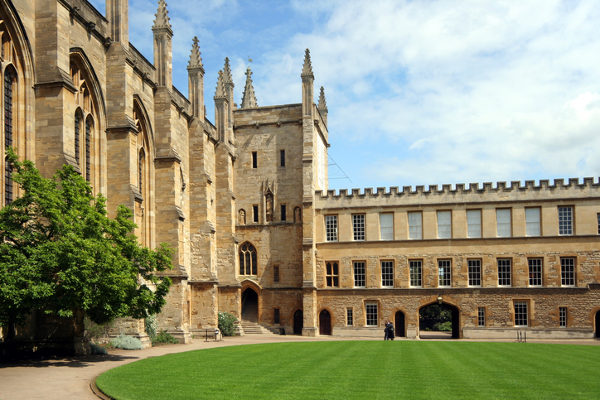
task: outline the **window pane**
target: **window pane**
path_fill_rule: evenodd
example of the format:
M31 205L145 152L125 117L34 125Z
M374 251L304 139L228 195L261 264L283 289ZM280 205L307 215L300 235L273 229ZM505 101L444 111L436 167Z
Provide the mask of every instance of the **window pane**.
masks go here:
M559 326L562 327L567 327L567 308L565 307L559 307Z
M497 237L511 237L511 209L496 209L497 225Z
M575 259L571 257L561 258L561 286L575 286Z
M337 287L339 286L338 263L337 261L328 261L330 262L326 262L326 286L329 287Z
M541 236L540 221L540 208L525 208L526 222L526 236Z
M438 238L444 239L451 238L451 211L437 211L438 233Z
M438 260L438 286L443 287L447 287L451 286L451 260Z
M353 227L353 239L356 241L364 241L365 239L365 215L363 214L354 214L352 215Z
M481 210L467 210L468 238L481 238Z
M347 312L346 317L347 315L347 326L352 326L353 324L353 309L351 308L347 308Z
M366 306L366 322L367 326L377 326L378 324L378 316L377 303L367 303Z
M559 235L573 235L573 224L572 226L573 218L573 207L558 207L559 225Z
M497 259L498 271L498 286L511 286L511 259Z
M327 215L326 217L325 215L326 236L326 240L329 241L337 241L338 239L337 215Z
M468 272L469 286L481 286L481 260L477 259L468 260Z
M408 212L409 232L409 239L413 239L417 240L422 239L422 216L421 212Z
M394 285L394 266L393 261L381 261L382 284L382 287L393 287Z
M529 286L542 286L542 259L538 258L534 258L532 259L528 259L529 273Z
M527 326L528 324L528 307L527 302L523 301L515 301L514 303L515 319L515 326Z
M393 213L379 213L380 221L380 240L394 240L393 233Z
M484 327L485 325L485 308L483 307L479 307L478 310L478 326L480 327Z
M366 282L365 279L365 262L355 262L353 263L354 269L354 286L357 287L365 287Z
M409 263L410 282L410 286L416 287L420 287L422 284L422 261L420 260L410 260Z

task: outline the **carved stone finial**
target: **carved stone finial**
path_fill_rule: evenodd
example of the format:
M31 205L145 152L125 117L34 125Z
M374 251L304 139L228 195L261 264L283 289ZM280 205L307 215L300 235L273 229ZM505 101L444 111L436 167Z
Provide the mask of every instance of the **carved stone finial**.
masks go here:
M223 71L223 84L226 85L232 85L233 87L233 80L231 72L229 59L230 58L226 57L224 67L222 71Z
M165 0L159 0L157 13L155 14L155 18L154 22L153 29L161 29L166 28L170 30L171 28L170 20L168 14L167 5Z
M301 76L304 77L309 77L314 78L311 61L309 49L306 49L305 54L304 62Z
M258 107L258 106L253 86L252 77L251 79L252 71L248 66L246 73L246 81L242 100L241 109L248 108L254 108Z
M201 58L199 46L199 41L196 35L193 39L193 43L191 51L190 58L188 65L188 70L192 69L196 69L203 68L202 60Z
M215 99L223 98L227 98L227 96L224 85L223 71L221 69L218 73L218 77L216 89L215 94Z
M325 97L324 88L322 85L320 89L320 94L318 102L318 109L322 111L327 111L327 106Z

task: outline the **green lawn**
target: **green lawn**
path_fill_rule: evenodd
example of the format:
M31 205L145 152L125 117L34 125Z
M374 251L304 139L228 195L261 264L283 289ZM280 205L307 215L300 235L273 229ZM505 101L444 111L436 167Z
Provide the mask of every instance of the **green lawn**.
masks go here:
M600 346L589 346L507 343L478 343L443 341L345 341L341 342L312 342L238 346L201 350L146 359L108 371L97 378L97 385L106 393L119 400L148 399L328 399L559 399L600 399Z

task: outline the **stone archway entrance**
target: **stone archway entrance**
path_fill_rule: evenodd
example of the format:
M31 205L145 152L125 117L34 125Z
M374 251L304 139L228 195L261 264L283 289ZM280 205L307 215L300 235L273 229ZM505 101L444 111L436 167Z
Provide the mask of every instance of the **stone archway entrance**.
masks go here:
M600 310L596 312L595 321L595 336L596 338L600 338Z
M404 337L406 336L405 323L405 316L403 312L398 310L395 314L395 319L394 323L395 331L395 336L398 337Z
M242 319L253 322L258 322L258 294L252 288L248 288L243 291L242 296Z
M331 317L329 311L326 310L322 310L319 315L319 331L320 335L330 335L332 334L331 323Z
M294 313L293 324L293 333L297 335L301 335L302 334L303 324L303 312L302 310L298 310Z
M459 309L455 306L444 302L440 303L435 302L424 306L419 309L419 337L423 339L432 338L438 339L449 338L455 339L460 337L460 326Z

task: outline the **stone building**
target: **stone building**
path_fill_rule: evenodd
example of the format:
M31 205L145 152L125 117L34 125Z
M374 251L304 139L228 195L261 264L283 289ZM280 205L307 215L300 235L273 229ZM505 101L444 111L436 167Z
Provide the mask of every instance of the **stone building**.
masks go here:
M419 310L438 302L452 308L455 337L513 337L516 330L527 329L530 335L545 337L591 337L600 333L600 183L592 179L546 182L447 186L329 192L327 181L328 150L327 109L323 87L315 104L314 79L309 51L299 72L297 104L258 106L249 68L240 107L234 103L231 69L227 59L217 77L210 77L210 88L216 78L214 124L205 116L204 71L197 38L193 38L188 68L188 97L174 87L172 65L172 29L165 0L159 0L153 26L154 54L151 63L128 40L128 0L107 0L105 16L84 0L0 0L1 141L16 148L20 157L32 159L47 177L63 164L73 165L90 183L96 193L102 193L112 214L120 203L133 209L139 240L150 248L164 242L174 249L173 285L158 324L183 342L216 326L218 311L229 311L238 317L286 333L380 336L384 321L394 320L399 336L419 337ZM2 206L19 195L2 155ZM131 320L119 323L119 329L144 338L143 322Z

